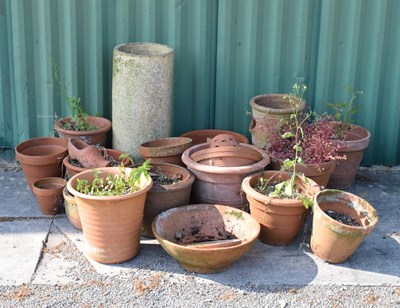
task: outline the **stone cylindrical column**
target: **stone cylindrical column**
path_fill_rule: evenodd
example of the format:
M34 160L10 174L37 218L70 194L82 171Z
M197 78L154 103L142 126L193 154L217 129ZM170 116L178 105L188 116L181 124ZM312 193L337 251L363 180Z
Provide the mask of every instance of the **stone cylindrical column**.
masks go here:
M140 144L149 141L169 137L171 133L172 111L173 62L173 49L165 45L150 43L129 43L116 46L113 52L112 106L113 148L132 155L134 159L140 158Z

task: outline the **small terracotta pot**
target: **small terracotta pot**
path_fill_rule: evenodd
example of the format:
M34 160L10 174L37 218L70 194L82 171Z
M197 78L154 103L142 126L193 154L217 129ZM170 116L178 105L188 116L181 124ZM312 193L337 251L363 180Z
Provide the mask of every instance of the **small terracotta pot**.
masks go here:
M46 177L35 181L32 186L33 192L40 207L41 213L48 215L55 215L61 212L63 204L63 190L67 183L65 179L57 177Z
M242 189L246 193L246 197L249 203L250 211L251 216L255 218L261 225L261 229L259 237L260 241L270 245L282 246L287 245L294 241L297 235L302 228L307 214L307 210L299 199L286 199L272 198L256 191L252 188L262 176L266 180L273 178L275 183L279 183L290 178L290 174L277 171L265 171L265 172L254 174L247 177L243 180ZM298 185L311 194L320 190L319 185L310 179L308 184L302 181L298 181Z
M153 231L157 239L163 248L177 261L180 266L189 271L200 273L210 273L219 272L225 270L251 248L255 242L260 231L260 225L249 214L243 211L226 206L205 204L196 204L169 209L157 216L152 225ZM228 233L231 239L225 240ZM217 243L212 241L217 239Z
M70 121L71 117L59 119L54 123L54 129L57 131L61 138L68 140L71 138L80 138L85 142L90 145L94 145L99 144L104 147L108 146L107 145L107 134L111 129L112 126L111 121L105 118L101 117L92 116L88 116L87 121L93 126L97 127L99 129L88 131L75 131L63 129L61 127L62 123Z
M311 240L311 249L317 256L330 263L341 263L346 261L356 250L368 234L373 231L378 221L378 216L375 209L366 201L359 197L350 193L342 191L327 189L315 195L314 202L313 224ZM353 217L360 225L359 227L355 226L351 226L341 223L330 217L325 212L329 210L344 213Z
M74 196L70 194L66 186L63 190L64 203L65 211L69 220L74 227L82 231L82 227L78 210Z
M296 164L296 171L304 174L307 178L311 179L321 186L326 187L332 173L335 169L336 165L336 160L332 160L327 162L319 164L305 164L305 166L299 165L301 164ZM283 160L281 159L271 158L271 166L270 164L272 170L281 170L283 165Z
M141 154L145 160L151 159L151 163L169 163L184 166L181 157L182 153L192 145L192 141L190 138L182 137L170 137L147 142L141 144L140 149Z
M94 176L92 170L87 170L74 176L68 181L67 186L68 191L74 195L80 216L87 255L98 262L109 264L125 262L138 254L140 246L140 232L146 196L152 185L152 180L150 179L145 183L141 189L131 194L116 196L92 196L80 193L76 189L78 179L85 179L92 183ZM120 173L119 167L107 167L105 168L99 168L101 178L105 178L109 175L113 176ZM126 175L131 172L132 168L125 168Z
M151 164L151 168L150 172L158 174L162 173L168 177L177 176L181 179L179 182L174 184L161 186L153 184L153 185L147 195L145 205L141 234L147 237L154 238L154 236L151 225L155 217L162 212L174 207L185 205L189 204L191 190L195 177L185 168L177 165L160 163L158 164Z
M210 129L207 129L203 130L196 130L187 132L181 135L181 137L185 137L193 139L192 140L192 146L197 145L202 143L206 143L216 136L222 134L227 134L231 135L240 143L244 143L248 144L249 142L248 138L245 136L241 134L232 131L226 130Z
M38 179L48 177L62 177L62 162L67 153L67 148L68 144L66 140L58 138L33 138L22 142L16 146L15 150L16 158L20 163L28 184L32 192L32 183Z
M345 146L338 150L338 154L341 156L346 156L346 160L338 160L336 164L336 168L331 175L328 185L329 188L341 189L345 189L349 187L353 184L365 150L368 146L370 138L370 132L364 128L356 125L351 125L351 129L346 134Z

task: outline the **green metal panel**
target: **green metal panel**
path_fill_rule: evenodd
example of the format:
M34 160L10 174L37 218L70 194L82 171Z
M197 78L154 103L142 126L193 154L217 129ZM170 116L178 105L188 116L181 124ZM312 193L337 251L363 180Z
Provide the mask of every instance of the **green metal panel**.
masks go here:
M101 114L111 119L111 91L112 51L116 44L139 41L155 42L170 45L175 50L174 84L174 112L173 127L175 136L192 129L211 128L231 129L248 135L250 118L245 112L250 110L248 103L252 96L264 93L287 93L295 82L308 84L307 102L320 113L328 110L326 102L348 99L343 87L348 84L365 92L361 98L362 108L355 118L355 122L367 128L372 132L371 142L364 159L364 164L381 164L394 165L400 163L400 86L400 0L306 0L302 1L290 0L87 0L0 0L0 147L13 147L19 142L28 138L51 134L54 115L67 116L69 111L58 89L52 82L51 57L59 64L62 76L71 93L80 95L89 114Z

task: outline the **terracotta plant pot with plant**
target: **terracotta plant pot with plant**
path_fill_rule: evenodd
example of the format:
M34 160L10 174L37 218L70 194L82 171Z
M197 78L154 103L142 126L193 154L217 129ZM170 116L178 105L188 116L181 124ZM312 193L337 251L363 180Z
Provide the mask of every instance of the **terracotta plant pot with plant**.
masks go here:
M153 181L153 185L147 195L145 204L143 220L141 232L145 237L155 238L152 229L152 223L155 217L162 212L172 208L189 204L192 185L195 178L186 168L177 165L162 163L151 163L150 175Z
M67 153L68 144L66 140L58 138L53 138L46 137L42 138L33 138L22 142L16 146L15 150L16 158L21 166L31 191L33 182L38 179L48 177L62 177L62 162Z
M248 138L245 136L241 134L231 131L227 130L209 129L206 129L202 130L196 130L187 132L181 135L181 137L186 137L192 139L192 146L197 145L202 143L206 143L210 141L216 136L222 134L228 134L232 136L240 143L244 143L248 144L249 142Z
M149 168L149 160L138 168L109 167L85 171L74 176L68 181L67 188L75 197L81 221L87 255L96 261L107 264L124 262L138 254L140 246L140 232L146 195L152 185L152 181L147 172Z
M378 221L378 216L374 208L368 202L357 196L347 192L329 189L320 192L315 195L313 210L313 225L311 239L311 249L317 256L330 263L341 263L346 261L356 250L368 234L373 231Z
M40 208L40 210L43 214L50 215L55 215L61 212L63 207L63 190L67 183L65 179L58 177L46 177L37 180L33 182L32 189Z

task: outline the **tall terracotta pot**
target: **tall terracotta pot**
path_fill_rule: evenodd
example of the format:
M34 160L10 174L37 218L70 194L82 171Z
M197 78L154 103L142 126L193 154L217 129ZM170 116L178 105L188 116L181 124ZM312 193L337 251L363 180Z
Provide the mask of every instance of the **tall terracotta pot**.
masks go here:
M250 175L243 180L242 188L249 203L250 213L260 224L261 228L259 240L267 244L280 246L287 245L293 242L299 232L303 227L307 213L307 210L299 199L286 199L272 198L256 191L253 187L258 181L262 177L267 180L273 178L273 183L278 183L283 181L289 179L289 174L276 171L266 171L264 172ZM311 193L315 192L320 190L319 186L310 179L308 184L302 182L298 182L299 186Z
M92 170L88 170L74 176L67 182L67 189L74 195L77 204L85 242L86 252L95 261L108 264L113 263L120 263L129 260L138 254L140 245L140 232L146 195L153 183L150 178L141 189L134 193L120 196L92 196L80 193L76 189L78 179L86 179L91 183L94 178ZM105 178L109 175L113 176L120 173L119 167L107 167L98 169L101 173L100 177ZM126 167L126 172L128 173L132 170Z
M378 221L378 216L374 208L368 202L357 196L350 193L338 190L332 190L328 189L315 194L313 210L313 223L311 241L311 250L319 257L330 263L341 263L346 261L356 250L368 234L373 231ZM350 226L337 221L325 213L330 210L344 213L353 217L360 226Z
M16 146L15 150L16 158L19 162L21 166L29 186L32 192L32 183L38 179L48 177L62 177L62 162L67 153L68 143L66 140L59 138L51 138L46 137L42 138L33 138L22 142Z

